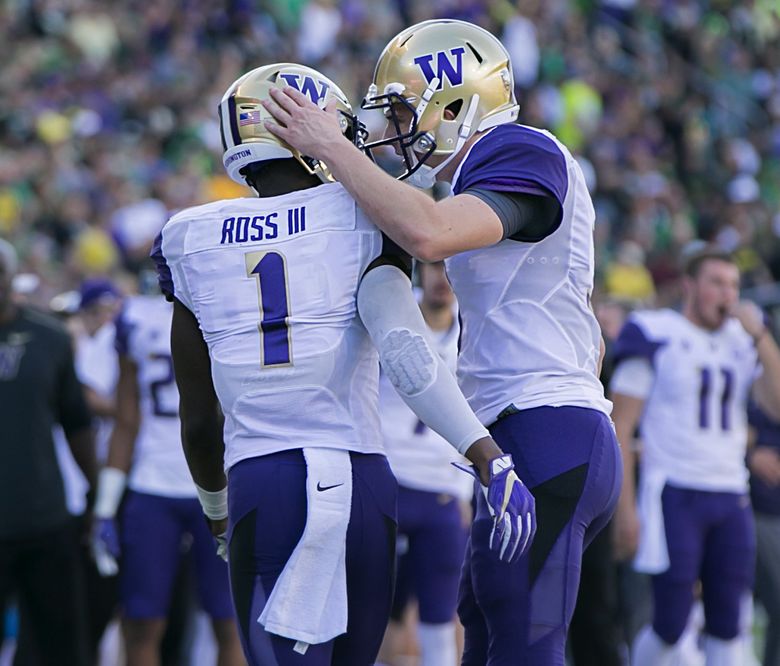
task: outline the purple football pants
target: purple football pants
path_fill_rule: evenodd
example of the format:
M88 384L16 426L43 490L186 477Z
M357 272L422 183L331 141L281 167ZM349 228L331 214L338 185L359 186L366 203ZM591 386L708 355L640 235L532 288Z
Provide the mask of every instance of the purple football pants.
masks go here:
M420 621L429 624L442 624L454 621L457 598L458 582L462 566L467 535L458 500L451 495L408 488L400 485L398 497L398 526L399 542L403 539L407 545L403 554L399 546L398 570L393 611L393 619L401 619L404 609L412 597L417 599Z
M384 456L351 453L353 484L351 512L346 539L346 565L348 608L347 633L328 642L309 646L304 656L294 651L295 641L268 633L257 621L288 559L302 536L307 516L306 478L307 470L302 450L296 449L240 461L230 469L228 477L229 517L229 555L231 586L242 646L251 666L367 666L374 663L390 613L394 583L397 483Z
M685 630L694 598L694 584L701 579L706 633L722 640L733 640L740 631L739 614L743 597L751 587L755 561L755 526L748 494L702 491L675 487L667 484L661 494L670 567L664 573L652 576L654 603L653 630L668 644L676 643Z
M168 614L172 593L181 558L183 537L188 533L192 538L190 553L195 566L197 591L202 607L215 621L233 618L228 580L227 566L216 554L216 544L209 530L197 498L174 498L129 491L122 507L121 531L122 566L120 572L120 597L125 617L132 619L165 618Z
M584 548L607 523L615 508L622 479L622 465L613 427L607 416L595 410L575 407L543 407L521 411L501 419L489 429L503 451L512 454L518 475L535 495L538 531L530 551L511 564L500 562L488 545L492 522L483 493L477 492L477 510L467 547L459 595L458 614L465 628L464 666L563 666L565 662L565 638L575 605Z

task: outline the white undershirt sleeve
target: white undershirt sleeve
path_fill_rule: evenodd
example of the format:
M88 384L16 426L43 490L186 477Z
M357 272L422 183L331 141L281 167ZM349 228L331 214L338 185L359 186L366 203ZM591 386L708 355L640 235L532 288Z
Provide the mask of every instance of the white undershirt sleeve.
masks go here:
M654 368L648 359L639 357L631 357L619 363L612 376L610 383L610 392L620 394L639 399L647 399L651 391L655 376Z
M401 398L425 424L444 438L462 454L477 440L488 435L486 428L480 423L457 386L457 382L431 344L425 323L410 286L409 279L396 266L382 265L371 270L364 276L358 289L357 300L359 314L379 354L383 369Z

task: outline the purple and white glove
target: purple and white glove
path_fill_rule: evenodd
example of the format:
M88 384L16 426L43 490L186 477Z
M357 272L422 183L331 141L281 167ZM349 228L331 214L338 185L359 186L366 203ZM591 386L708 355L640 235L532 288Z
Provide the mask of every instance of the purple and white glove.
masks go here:
M91 551L98 570L101 576L115 576L118 572L118 565L117 560L120 554L120 545L118 532L115 520L108 518L95 519L92 531L90 542Z
M479 484L485 496L490 514L493 518L493 527L491 531L489 546L492 550L497 551L500 560L509 563L521 556L530 546L536 531L535 501L533 496L514 471L514 464L510 454L505 454L490 461L490 481L487 487ZM457 467L480 480L474 466L452 463Z

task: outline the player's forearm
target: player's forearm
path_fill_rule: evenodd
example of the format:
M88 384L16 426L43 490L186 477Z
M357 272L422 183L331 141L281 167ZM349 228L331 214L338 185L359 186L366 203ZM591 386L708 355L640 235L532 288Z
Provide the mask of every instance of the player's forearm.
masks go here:
M383 171L345 139L336 145L327 161L335 177L353 197L361 208L376 225L404 249L414 256L425 261L441 260L439 242L442 230L435 203L429 196L395 179Z
M763 369L763 373L759 381L759 400L763 407L769 411L774 418L780 419L780 350L768 330L757 340L756 347L759 361Z
M90 427L66 434L66 436L69 446L74 459L87 481L91 489L95 490L97 481L97 465L95 449L94 432Z
M130 412L119 412L109 442L109 447L106 466L115 468L127 474L129 472L134 454L135 443L140 426L139 415L135 409Z
M225 488L227 483L224 471L224 446L222 425L216 415L217 411L215 406L213 415L202 414L190 417L186 415L186 410L182 407L182 441L186 460L195 484L206 491L213 492L219 491Z
M85 385L84 390L85 397L89 408L92 414L99 417L112 418L116 417L116 405L115 400L101 395Z
M616 434L620 447L623 469L623 482L619 502L630 506L636 503L636 486L635 482L636 466L637 461L633 443L633 427L621 427L622 424L616 421Z

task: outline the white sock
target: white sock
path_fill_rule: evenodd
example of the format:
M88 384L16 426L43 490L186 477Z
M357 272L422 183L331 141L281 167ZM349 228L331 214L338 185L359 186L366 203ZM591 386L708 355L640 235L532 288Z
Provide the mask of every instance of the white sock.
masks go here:
M671 646L667 644L653 631L652 627L648 625L643 628L638 634L634 641L631 658L631 666L672 666L675 655L675 646Z
M706 660L706 666L744 666L742 642L739 637L726 641L707 635L704 640Z
M692 607L686 627L682 635L674 647L674 653L673 666L705 666L705 656L699 646L699 638L701 634L704 623L704 610L701 601L696 601Z
M753 636L752 632L754 620L754 605L752 591L743 596L740 615L740 635L739 639L741 644L741 659L740 663L744 666L760 666L760 663L755 654L753 646Z
M420 622L418 629L421 655L421 666L453 666L456 662L456 637L455 622L440 624L429 624Z

